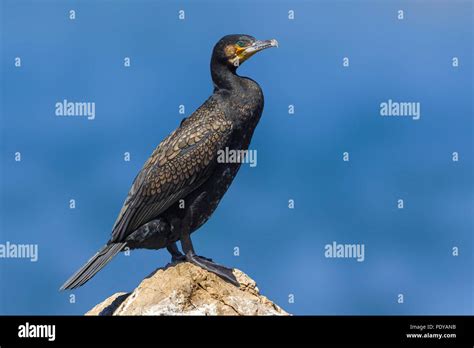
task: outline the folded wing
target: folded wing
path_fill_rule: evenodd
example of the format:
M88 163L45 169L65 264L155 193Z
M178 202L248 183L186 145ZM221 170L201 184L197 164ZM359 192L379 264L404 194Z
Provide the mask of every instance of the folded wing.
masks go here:
M232 123L224 118L223 114L212 101L208 101L187 119L182 122L181 126L160 143L135 179L113 228L112 235L110 242L116 243L125 241L127 236L142 225L156 218L174 203L183 198L207 180L216 164L217 151L226 146L232 129Z

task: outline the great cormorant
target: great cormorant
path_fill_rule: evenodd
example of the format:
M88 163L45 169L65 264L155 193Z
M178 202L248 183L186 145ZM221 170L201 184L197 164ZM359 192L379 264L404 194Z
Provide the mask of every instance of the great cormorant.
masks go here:
M61 287L61 289L73 289L83 285L109 262L115 255L126 247L131 248L160 249L166 247L172 256L172 261L185 260L216 274L238 286L238 282L230 269L215 263L210 259L195 254L190 235L205 223L215 210L239 170L241 163L219 163L217 159L219 150L247 150L256 126L263 112L264 100L260 86L253 80L236 74L237 67L256 53L264 49L278 45L276 40L260 41L249 35L226 35L214 47L211 60L211 72L214 85L214 91L210 98L191 115L182 121L179 127L163 140L148 159L134 181L113 228L111 238L104 247L100 250ZM180 241L184 255L178 249L176 241Z

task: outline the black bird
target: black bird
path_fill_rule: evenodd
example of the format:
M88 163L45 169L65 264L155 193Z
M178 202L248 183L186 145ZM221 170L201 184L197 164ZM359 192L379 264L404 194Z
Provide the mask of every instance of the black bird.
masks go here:
M210 259L195 254L190 235L205 223L215 210L239 170L241 163L221 163L217 160L219 151L232 150L247 150L255 129L263 111L264 99L260 86L253 80L236 74L237 67L256 53L267 48L278 46L277 40L260 41L249 35L226 35L214 47L210 64L214 90L210 98L190 116L182 121L179 127L163 140L148 159L134 181L113 228L110 240L81 268L62 285L61 290L76 288L83 285L107 264L115 255L126 247L131 248L160 249L166 247L171 254L173 262L185 260L216 274L239 287L239 285L231 270L214 262ZM175 243L180 240L184 256Z

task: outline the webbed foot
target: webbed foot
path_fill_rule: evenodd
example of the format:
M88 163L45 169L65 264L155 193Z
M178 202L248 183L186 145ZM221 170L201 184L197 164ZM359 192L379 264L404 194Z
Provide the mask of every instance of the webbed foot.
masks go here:
M211 259L196 255L192 252L188 252L185 257L187 261L192 263L204 269L217 275L223 279L229 282L238 287L240 287L240 283L238 282L231 269L213 262Z
M213 259L212 258L208 258L200 255L196 255L196 257L197 257L204 260L209 262L214 263Z

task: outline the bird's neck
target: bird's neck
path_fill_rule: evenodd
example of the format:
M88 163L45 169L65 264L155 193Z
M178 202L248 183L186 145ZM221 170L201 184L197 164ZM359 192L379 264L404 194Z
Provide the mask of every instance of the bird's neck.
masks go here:
M223 89L228 90L235 90L241 88L241 82L242 78L236 74L236 69L220 63L212 61L211 64L211 74L215 89L219 90Z

